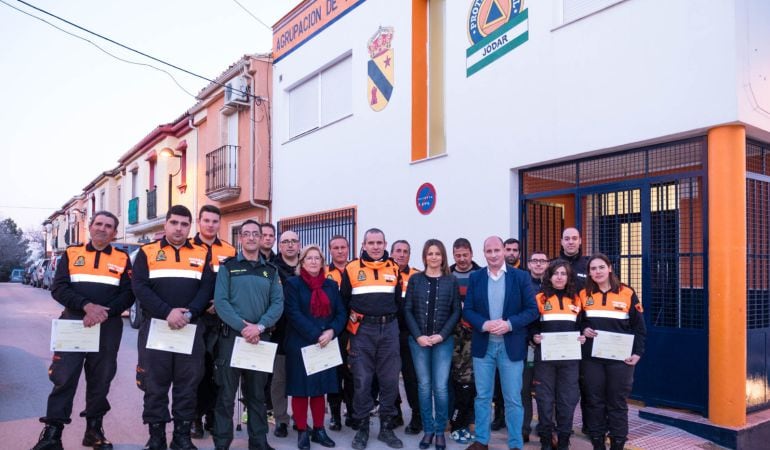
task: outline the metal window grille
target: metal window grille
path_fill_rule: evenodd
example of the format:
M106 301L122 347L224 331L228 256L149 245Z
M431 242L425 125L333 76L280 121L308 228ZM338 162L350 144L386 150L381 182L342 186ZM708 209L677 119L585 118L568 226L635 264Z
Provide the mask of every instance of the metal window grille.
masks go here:
M770 328L770 145L750 142L747 145L747 157L746 164L748 175L746 188L747 242L747 329Z
M357 248L355 240L356 234L356 208L346 208L337 210L284 219L277 221L278 236L286 231L293 231L298 234L302 245L318 244L324 252L327 262L331 259L328 253L328 240L335 235L341 235L347 237L349 244L349 260L353 259L355 250Z
M238 187L238 181L237 177L238 171L237 167L239 146L231 145L224 145L206 154L206 194L221 189Z
M531 250L523 255L523 258L527 258L535 251L543 251L551 259L557 257L560 253L561 248L560 239L562 231L564 227L564 207L560 205L533 201L526 204L526 240L529 244L528 246Z
M240 252L242 248L239 237L240 233L241 226L233 226L231 230L231 239L230 241L234 247L235 247L237 252Z
M583 252L587 255L599 251L608 255L621 281L633 287L645 305L646 313L653 326L703 330L706 326L706 267L703 169L705 165L706 140L700 137L588 159L524 170L520 173L524 203L522 234L526 240L524 247L527 253L539 247L558 253L564 221L558 226L550 222L552 211L542 205L562 207L562 218L574 212L583 237ZM602 192L604 186L613 191ZM756 157L764 162L770 158Z
M655 146L631 150L620 153L568 163L523 170L521 174L522 178L522 194L528 195L552 191L564 190L663 175L703 170L705 138L694 138ZM767 157L767 166L770 167L770 157Z

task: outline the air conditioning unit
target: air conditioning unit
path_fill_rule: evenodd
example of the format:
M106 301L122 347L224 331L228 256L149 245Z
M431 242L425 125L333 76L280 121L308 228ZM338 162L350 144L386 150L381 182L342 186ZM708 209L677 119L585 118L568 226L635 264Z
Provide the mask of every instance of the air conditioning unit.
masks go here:
M250 89L248 81L244 76L237 76L226 83L224 93L224 102L225 106L235 107L242 106L250 106L249 95L249 91Z

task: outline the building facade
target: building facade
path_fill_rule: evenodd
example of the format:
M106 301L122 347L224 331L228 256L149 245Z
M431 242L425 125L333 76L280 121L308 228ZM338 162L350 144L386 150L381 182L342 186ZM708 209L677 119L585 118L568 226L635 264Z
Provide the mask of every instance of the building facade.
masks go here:
M616 272L641 295L648 327L648 351L637 369L634 396L648 405L689 409L707 418L706 427L746 427L748 412L769 407L770 283L767 278L767 223L770 206L767 150L770 137L770 6L759 0L710 0L707 7L695 0L665 3L637 0L548 1L490 0L363 0L348 2L305 0L274 26L274 217L324 227L328 211L351 211L354 240L370 227L383 228L389 241L407 238L418 251L425 239L437 237L449 245L458 237L470 238L481 261L482 240L491 234L521 238L525 254L539 248L556 258L562 228L576 225L582 232L584 254L602 251L611 257Z

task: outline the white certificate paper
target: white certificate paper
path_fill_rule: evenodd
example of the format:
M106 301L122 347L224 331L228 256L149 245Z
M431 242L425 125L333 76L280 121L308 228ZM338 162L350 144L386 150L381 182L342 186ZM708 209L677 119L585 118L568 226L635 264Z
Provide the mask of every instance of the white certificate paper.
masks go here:
M597 336L593 338L592 357L617 360L624 360L631 356L634 340L634 335L597 330Z
M236 336L230 362L231 367L270 373L272 373L277 347L276 343L261 340L256 344L251 344L241 337Z
M321 347L317 344L304 347L301 349L304 363L307 375L311 375L342 364L342 360L338 342L336 338L328 343L325 347Z
M581 360L581 345L578 339L580 333L576 331L573 332L564 332L542 333L541 348L541 356L543 361L572 360Z
M52 324L50 350L58 352L98 352L100 340L100 323L91 327L85 327L82 320L71 320L53 319Z
M192 352L197 325L189 324L182 328L175 330L170 328L167 321L154 318L151 321L146 348L157 350L190 355Z

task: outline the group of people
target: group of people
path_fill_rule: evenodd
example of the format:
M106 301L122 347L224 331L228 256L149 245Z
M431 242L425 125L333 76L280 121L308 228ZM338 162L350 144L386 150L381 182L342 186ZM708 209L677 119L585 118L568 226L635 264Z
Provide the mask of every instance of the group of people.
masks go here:
M136 299L145 313L138 337L137 385L144 393L143 422L148 425L147 450L167 449L166 424L173 421L172 449L196 449L192 440L210 431L216 449L229 449L233 439L233 412L239 385L246 411L249 450L268 450L268 402L275 420L274 437L287 437L291 418L287 410L290 397L298 449L309 449L312 442L328 448L336 445L324 429L327 400L330 413L329 430L339 431L345 425L357 431L350 446L358 450L368 447L371 413L376 410L380 421L377 439L394 449L404 447L394 430L404 424L406 434L423 434L418 447L445 450L447 428L451 438L473 450L488 449L492 429L508 428L507 447L520 450L531 434L532 393L537 401L538 429L542 449L569 448L575 407L582 398L584 429L595 449L604 449L609 436L611 450L622 449L628 434L627 400L632 388L634 367L644 352L645 329L642 306L633 289L619 282L606 255L583 256L578 229L564 229L561 254L552 257L537 249L528 256L527 271L521 270L519 241L491 236L482 243L486 268L474 263L471 242L461 237L452 244L453 266L444 243L431 238L422 245L422 271L409 266L411 247L405 240L395 241L388 252L384 231L374 228L365 231L359 257L348 262L349 242L345 236L334 236L328 241L329 264L318 244L302 246L297 232L283 231L278 240L278 254L274 253L275 226L246 219L239 228L239 251L218 238L220 210L205 204L198 214L199 233L188 239L193 214L181 204L169 209L164 226L165 237L141 247L132 266L127 254L110 246L117 232L118 218L106 211L95 212L89 225L90 242L67 248L57 269L51 295L65 307L61 319L82 320L85 327L100 325L99 352L55 352L49 372L54 387L49 397L43 430L34 450L61 450L62 430L70 421L73 399L82 370L87 374L84 445L103 450L113 448L103 431L102 418L111 409L106 397L114 374L122 330L121 314ZM166 321L172 330L196 324L192 353L184 354L146 348L152 318ZM272 374L230 366L231 356L239 338L252 345L266 340L278 344ZM581 360L542 360L540 345L548 333L574 331L582 347ZM634 335L632 354L623 361L592 357L592 342L602 331ZM302 347L338 345L343 364L308 376L303 362ZM405 424L399 392L400 376L412 414Z

